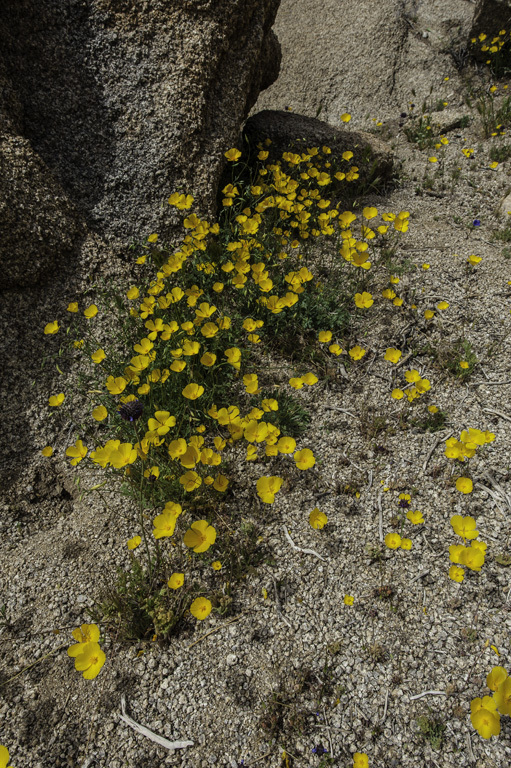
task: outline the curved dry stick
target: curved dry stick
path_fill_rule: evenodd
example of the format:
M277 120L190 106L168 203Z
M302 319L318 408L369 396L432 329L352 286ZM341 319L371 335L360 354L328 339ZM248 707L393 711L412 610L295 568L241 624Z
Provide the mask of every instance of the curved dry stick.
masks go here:
M145 736L155 743L168 749L180 749L190 746L194 746L194 742L190 741L176 741L172 742L167 739L156 734L144 726L139 724L126 714L126 705L125 696L121 695L121 708L122 714L118 717L136 731Z
M294 550L304 553L313 555L317 557L324 562L327 560L318 553L315 550L311 549L302 548L294 544L289 534L285 525L283 525L284 532L286 537Z

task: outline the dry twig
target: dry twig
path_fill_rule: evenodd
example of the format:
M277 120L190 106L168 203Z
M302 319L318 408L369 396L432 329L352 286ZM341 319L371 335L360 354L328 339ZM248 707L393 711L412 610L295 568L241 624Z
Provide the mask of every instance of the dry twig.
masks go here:
M137 723L130 717L126 713L126 703L125 696L121 695L121 708L122 714L118 716L129 726L155 743L170 750L179 749L190 746L194 746L194 742L190 741L176 741L172 742L167 739L156 734L144 726Z
M331 410L340 412L345 414L348 415L354 419L358 418L357 417L356 415L345 409L340 408L336 406L326 406L326 410Z
M226 623L213 628L199 638L188 646L187 650L190 650L194 646L210 635L231 624L241 619L244 614L241 615L233 619Z
M496 507L503 516L505 516L503 511L499 505L502 501L499 495L486 486L480 483L475 483L475 488L479 488L487 493L494 501Z
M422 467L422 472L424 473L429 462L434 452L440 443L443 442L453 435L453 431L450 431L448 434L441 438L437 438L433 446L430 451L429 451L425 460Z
M330 754L333 759L334 756L333 747L331 735L330 725L329 725L325 709L323 706L323 714L325 721L327 732L330 749Z
M505 500L511 510L511 499L499 484L498 484L489 471L486 471L484 476L492 485L497 492Z
M68 646L67 642L66 644L60 646L41 657L37 659L33 662L26 666L21 670L13 676L4 681L0 683L0 687L6 685L21 675L26 671L48 658L55 653L64 648Z
M326 559L322 557L319 553L312 549L302 548L296 545L291 538L289 534L285 525L283 525L283 529L286 537L293 549L300 552L313 555L317 557L326 563Z
M411 583L415 582L416 581L429 574L430 572L430 570L429 569L421 572L416 575L411 579Z
M445 691L441 691L429 690L410 697L410 701L416 700L428 695L440 695L444 696L446 695Z
M410 353L403 358L396 364L394 365L393 369L396 369L400 367L406 363L413 355L413 353Z
M377 501L378 505L379 515L379 539L382 543L384 539L383 536L383 522L382 499L382 495L383 491L380 491Z
M499 411L493 409L483 408L482 411L489 414L496 415L505 420L511 422L511 416L508 415Z
M389 690L388 687L386 693L385 697L384 710L381 720L380 718L380 724L381 724L385 721L387 713L388 700L389 694Z
M470 762L474 763L476 760L472 748L471 740L469 731L468 730L466 736L467 746L467 750Z
M506 380L498 381L484 381L470 382L466 385L470 387L475 387L483 385L490 386L498 386L511 384L511 379Z

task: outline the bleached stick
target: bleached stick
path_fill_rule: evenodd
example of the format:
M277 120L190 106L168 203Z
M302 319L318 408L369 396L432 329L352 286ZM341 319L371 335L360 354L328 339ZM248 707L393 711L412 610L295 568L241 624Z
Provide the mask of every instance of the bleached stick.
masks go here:
M410 353L403 358L396 364L394 365L394 369L396 369L407 363L409 359L413 356L413 353Z
M383 522L382 499L382 495L383 491L380 491L377 501L378 505L379 515L379 539L381 544L384 540L383 535Z
M126 714L126 705L125 696L121 695L121 708L122 714L118 717L133 729L139 733L145 736L153 742L170 750L179 749L195 745L193 741L178 741L172 742L167 739L156 734L144 726L139 724Z
M425 570L419 573L411 579L411 583L415 582L416 581L429 574L430 572L429 568L428 570Z
M493 499L495 504L501 515L505 517L505 515L503 511L499 505L499 503L502 503L502 499L500 497L496 492L484 485L480 483L476 483L474 487L479 488L487 493Z
M327 717L326 712L324 706L323 709L323 714L325 721L330 749L330 754L333 759L334 757L333 747L332 743L330 726Z
M470 732L467 731L466 738L467 746L467 750L469 758L469 761L473 763L476 762L476 759L473 752L472 747L470 735Z
M345 409L335 406L326 406L326 410L338 411L339 412L348 415L354 419L358 418L357 417L356 415L349 411Z
M511 510L511 499L498 483L495 480L488 470L484 475L493 486L494 488L502 497L507 503Z
M501 411L485 408L481 410L485 413L496 415L505 420L511 422L511 416L501 412Z
M483 385L490 386L498 386L511 384L511 379L506 380L496 381L485 381L469 382L468 385L470 387L474 387Z
M194 646L210 635L239 620L244 617L242 613L240 616L234 618L226 623L213 628L199 638L188 646L187 650L190 650Z
M429 462L434 452L440 443L447 440L448 438L452 436L453 432L451 430L446 436L441 438L437 438L433 446L428 453L422 467L422 472L424 473Z
M384 710L382 717L380 720L380 724L381 724L385 721L387 713L388 701L389 693L389 689L387 688L385 699Z
M410 701L416 700L428 695L441 695L445 696L446 695L445 691L441 691L429 690L424 692L410 697Z
M302 548L294 544L289 534L285 525L283 525L283 529L286 537L293 549L300 552L313 555L317 557L322 561L326 562L325 558L324 558L318 553L315 550L311 549Z

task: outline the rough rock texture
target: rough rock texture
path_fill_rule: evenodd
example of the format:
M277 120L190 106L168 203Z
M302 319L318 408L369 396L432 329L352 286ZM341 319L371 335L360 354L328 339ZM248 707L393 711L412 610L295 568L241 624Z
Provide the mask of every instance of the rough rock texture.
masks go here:
M73 225L66 231L70 208L74 206L89 228L106 238L122 244L156 230L170 235L173 217L165 200L174 189L194 192L205 212L212 212L215 186L223 165L223 152L237 140L239 129L260 91L277 77L281 52L272 28L279 0L154 0L136 4L119 0L72 0L64 5L58 0L6 0L0 10L1 85L5 96L0 130L25 138L42 161L30 159L39 168L31 197L24 199L23 184L9 193L18 199L15 230L28 238L30 252L39 247L38 220L42 215L33 202L57 196L54 210L45 209L46 227L43 233L57 250L75 235ZM9 259L24 259L23 237L17 250L10 252ZM0 197L6 198L10 178L0 178ZM63 202L57 184L66 192L70 202ZM12 162L10 150L6 150L5 163ZM4 221L0 235L12 224ZM33 172L19 170L22 176Z
M7 133L0 137L0 220L1 254L0 258L1 274L0 283L5 286L20 284L26 285L36 282L39 278L76 252L83 226L72 203L39 155L33 151L29 141L20 136Z
M477 0L476 9L473 20L471 32L471 37L477 36L481 33L485 33L491 38L499 33L500 30L504 29L509 32L511 21L511 4L510 0ZM476 48L474 55L484 62L488 57L487 53L479 51Z
M430 100L430 90L432 82L442 82L446 75L451 76L445 99L450 102L462 88L462 82L453 65L452 55L467 44L474 5L466 0L453 0L447 7L444 0L385 0L369 3L357 0L282 0L274 27L282 46L283 55L281 73L274 85L261 95L256 106L257 110L290 108L295 112L319 118L339 127L339 115L347 111L352 114L351 129L374 127L374 122L396 118L413 102L419 108Z
M375 179L387 180L392 176L393 158L390 146L374 136L365 132L349 131L336 128L320 120L284 111L265 110L250 117L245 124L244 134L250 146L254 146L268 137L272 143L269 149L272 158L280 160L283 152L293 147L298 151L304 151L306 147L318 145L328 145L332 151L332 159L341 160L342 153L349 150L354 153L352 164L360 166L361 182L366 183Z

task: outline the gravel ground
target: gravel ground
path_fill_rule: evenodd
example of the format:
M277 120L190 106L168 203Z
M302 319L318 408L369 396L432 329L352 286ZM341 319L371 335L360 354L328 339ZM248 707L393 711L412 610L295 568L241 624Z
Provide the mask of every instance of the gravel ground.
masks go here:
M368 351L360 362L338 357L332 376L298 392L314 417L299 447L312 447L318 464L306 473L282 468L287 482L271 507L260 505L264 542L272 557L246 580L235 596L233 620L210 615L204 623L190 623L169 646L123 646L108 637L104 645L108 661L94 682L81 679L67 655L71 629L84 622L101 588L128 559L125 543L132 533L130 504L114 490L104 490L101 500L81 493L102 479L100 472L79 472L80 486L66 461L42 459L40 449L50 443L62 454L74 425L47 416L47 395L61 385L58 374L42 366L41 328L98 277L128 280L122 258L107 267L86 254L74 278L46 292L6 293L2 332L7 346L4 482L7 489L0 506L1 590L0 649L0 737L16 767L137 768L231 766L283 766L283 749L292 767L351 766L353 752L367 752L371 768L424 766L503 768L511 763L511 725L503 716L500 737L485 741L471 728L470 699L486 694L485 679L493 664L511 668L511 573L498 556L511 554L511 359L511 263L503 243L492 238L507 225L507 214L496 212L509 187L510 159L490 170L490 148L506 144L506 136L484 140L478 122L445 133L450 143L442 150L421 150L404 136L395 118L379 127L392 144L401 168L395 189L362 201L381 210L410 210L410 230L400 239L395 261L409 264L395 291L406 300L402 308L381 297L389 276L379 268L371 276L374 307L357 313L349 337L338 340L345 350L357 342ZM449 521L454 513L473 515L488 552L481 573L468 571L462 584L449 580L449 545L458 542ZM465 497L454 488L452 463L444 455L444 439L469 427L493 431L497 437L468 462L475 489ZM391 399L392 388L402 386L407 365L394 366L383 359L387 346L414 354L413 366L432 382L428 396L412 404ZM381 540L393 528L400 493L412 494L412 508L423 511L424 525L404 524L413 550L389 550ZM468 340L479 362L465 383L450 374L444 364L459 338ZM193 746L170 752L130 729L119 717L122 694L132 719L170 740L192 740ZM431 403L447 414L443 429L432 434L421 427ZM240 472L239 512L250 513L250 472ZM457 113L471 114L459 94L438 117L446 127ZM307 515L317 505L328 515L328 524L320 531L311 529ZM427 323L422 314L443 299L450 306ZM477 268L466 266L470 253L483 257ZM328 749L333 762L321 762L319 744ZM466 146L476 149L471 159L460 153ZM352 607L343 603L345 594L355 597ZM445 352L442 365L431 352ZM442 163L427 160L435 152Z

